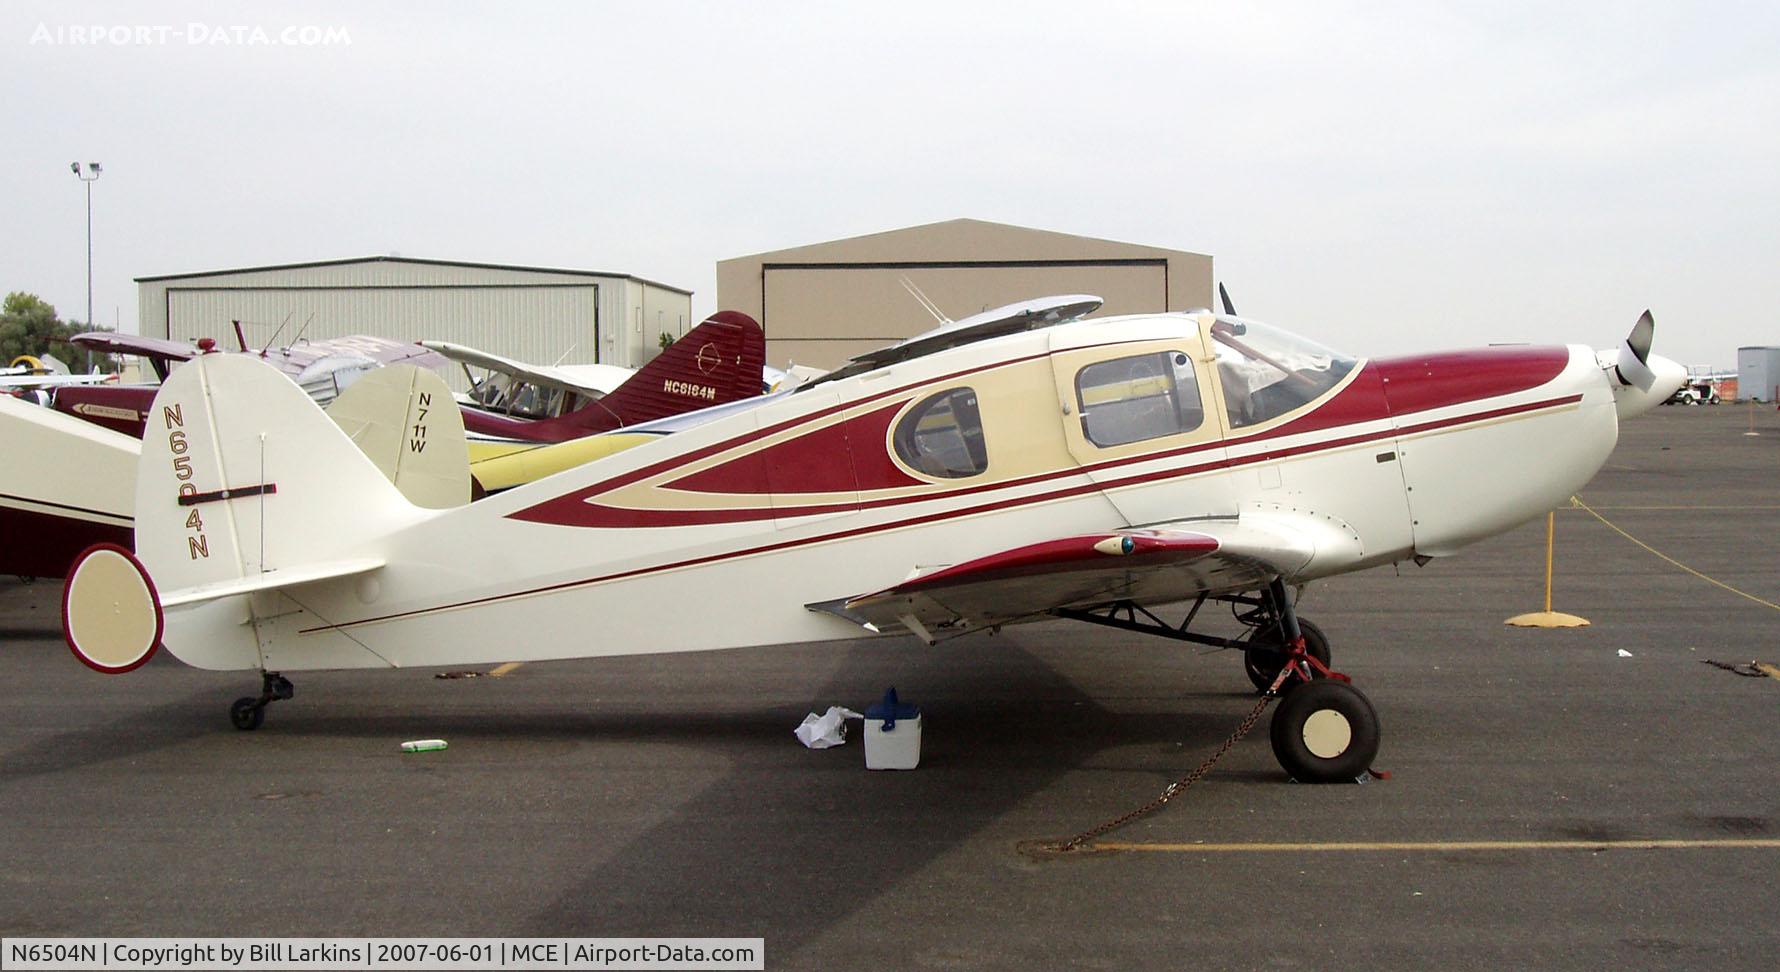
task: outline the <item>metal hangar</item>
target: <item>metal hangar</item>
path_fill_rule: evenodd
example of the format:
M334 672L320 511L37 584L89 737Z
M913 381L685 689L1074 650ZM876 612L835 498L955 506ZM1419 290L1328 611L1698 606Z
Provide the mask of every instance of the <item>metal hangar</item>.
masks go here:
M903 281L919 290L952 320L1003 304L1049 294L1090 293L1106 298L1101 315L1181 310L1212 306L1212 258L1206 255L970 219L952 220L719 261L717 306L752 314L765 328L769 364L835 367L856 355L931 329L936 323Z
M190 341L209 336L225 347L235 347L234 321L240 321L247 341L254 346L289 344L296 340L366 334L401 340L443 339L534 363L604 363L636 368L659 352L662 332L677 337L691 327L691 291L619 273L375 256L362 258L138 277L141 334Z

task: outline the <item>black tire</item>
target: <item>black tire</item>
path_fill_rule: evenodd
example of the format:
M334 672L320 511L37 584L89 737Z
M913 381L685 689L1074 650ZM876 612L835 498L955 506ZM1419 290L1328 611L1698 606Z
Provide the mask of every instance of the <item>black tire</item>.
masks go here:
M1274 754L1289 776L1302 783L1352 782L1367 772L1377 754L1381 729L1375 709L1365 695L1345 682L1327 679L1306 684L1284 696L1271 721L1270 734Z
M256 697L244 697L235 701L230 708L230 719L236 730L251 731L260 727L263 723L265 715L265 708Z
M1285 662L1285 654L1281 646L1278 629L1272 625L1251 631L1244 649L1244 669L1257 691L1265 692L1271 685ZM1299 625L1306 642L1306 652L1327 667L1332 659L1328 637L1317 625L1300 618ZM1313 677L1321 678L1323 673L1315 671L1313 665ZM1287 687L1297 684L1296 680L1288 680Z

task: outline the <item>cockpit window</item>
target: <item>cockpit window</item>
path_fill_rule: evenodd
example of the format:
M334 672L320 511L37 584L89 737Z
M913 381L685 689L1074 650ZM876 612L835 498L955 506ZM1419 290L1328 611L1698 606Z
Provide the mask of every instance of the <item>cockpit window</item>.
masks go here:
M895 451L904 463L921 473L938 478L962 478L986 472L988 461L976 393L969 387L944 391L924 399L912 408L897 425L892 436Z
M510 374L492 372L474 383L469 396L480 407L488 411L534 419L549 418L569 409L564 390L547 388L517 379Z
M1239 428L1269 421L1312 402L1338 384L1355 366L1356 360L1280 329L1255 322L1219 317L1211 327L1218 369L1231 428Z
M1167 351L1092 363L1080 369L1074 382L1084 437L1096 446L1108 447L1191 431L1203 423L1203 413L1191 358L1181 351Z

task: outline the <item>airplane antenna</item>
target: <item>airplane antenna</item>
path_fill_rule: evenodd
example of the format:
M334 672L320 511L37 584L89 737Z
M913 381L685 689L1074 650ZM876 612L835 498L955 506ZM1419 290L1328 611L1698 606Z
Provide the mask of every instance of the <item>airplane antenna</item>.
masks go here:
M316 315L313 311L302 327L292 338L291 346L295 346L301 339L304 332L306 332L307 328L313 320Z
M901 284L929 314L933 316L940 325L946 325L954 322L942 312L933 301L932 302L908 276L904 275L898 278Z
M552 364L552 366L559 366L569 355L573 353L578 345L572 344L569 348L562 353Z
M294 314L294 310L287 313L284 319L279 326L272 334L269 338L265 346L263 346L260 352L261 357L264 357L270 346L277 338Z
M1233 304L1223 283L1221 281L1218 285L1218 290L1220 298L1225 314L1232 317L1239 316L1235 310Z
M259 564L260 572L264 573L268 571L265 554L265 492L262 488L259 498L260 542ZM266 483L265 474L265 459L266 433L262 432L259 435L260 457L260 474L258 482L262 484Z

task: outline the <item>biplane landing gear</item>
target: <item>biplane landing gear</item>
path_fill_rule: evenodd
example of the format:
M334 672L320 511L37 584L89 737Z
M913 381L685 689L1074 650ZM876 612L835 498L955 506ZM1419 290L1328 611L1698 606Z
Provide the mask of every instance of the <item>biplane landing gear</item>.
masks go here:
M275 672L263 672L262 693L257 697L242 697L232 704L229 711L230 719L235 728L244 731L255 730L263 724L266 708L272 701L287 700L294 696L294 686L290 680Z

